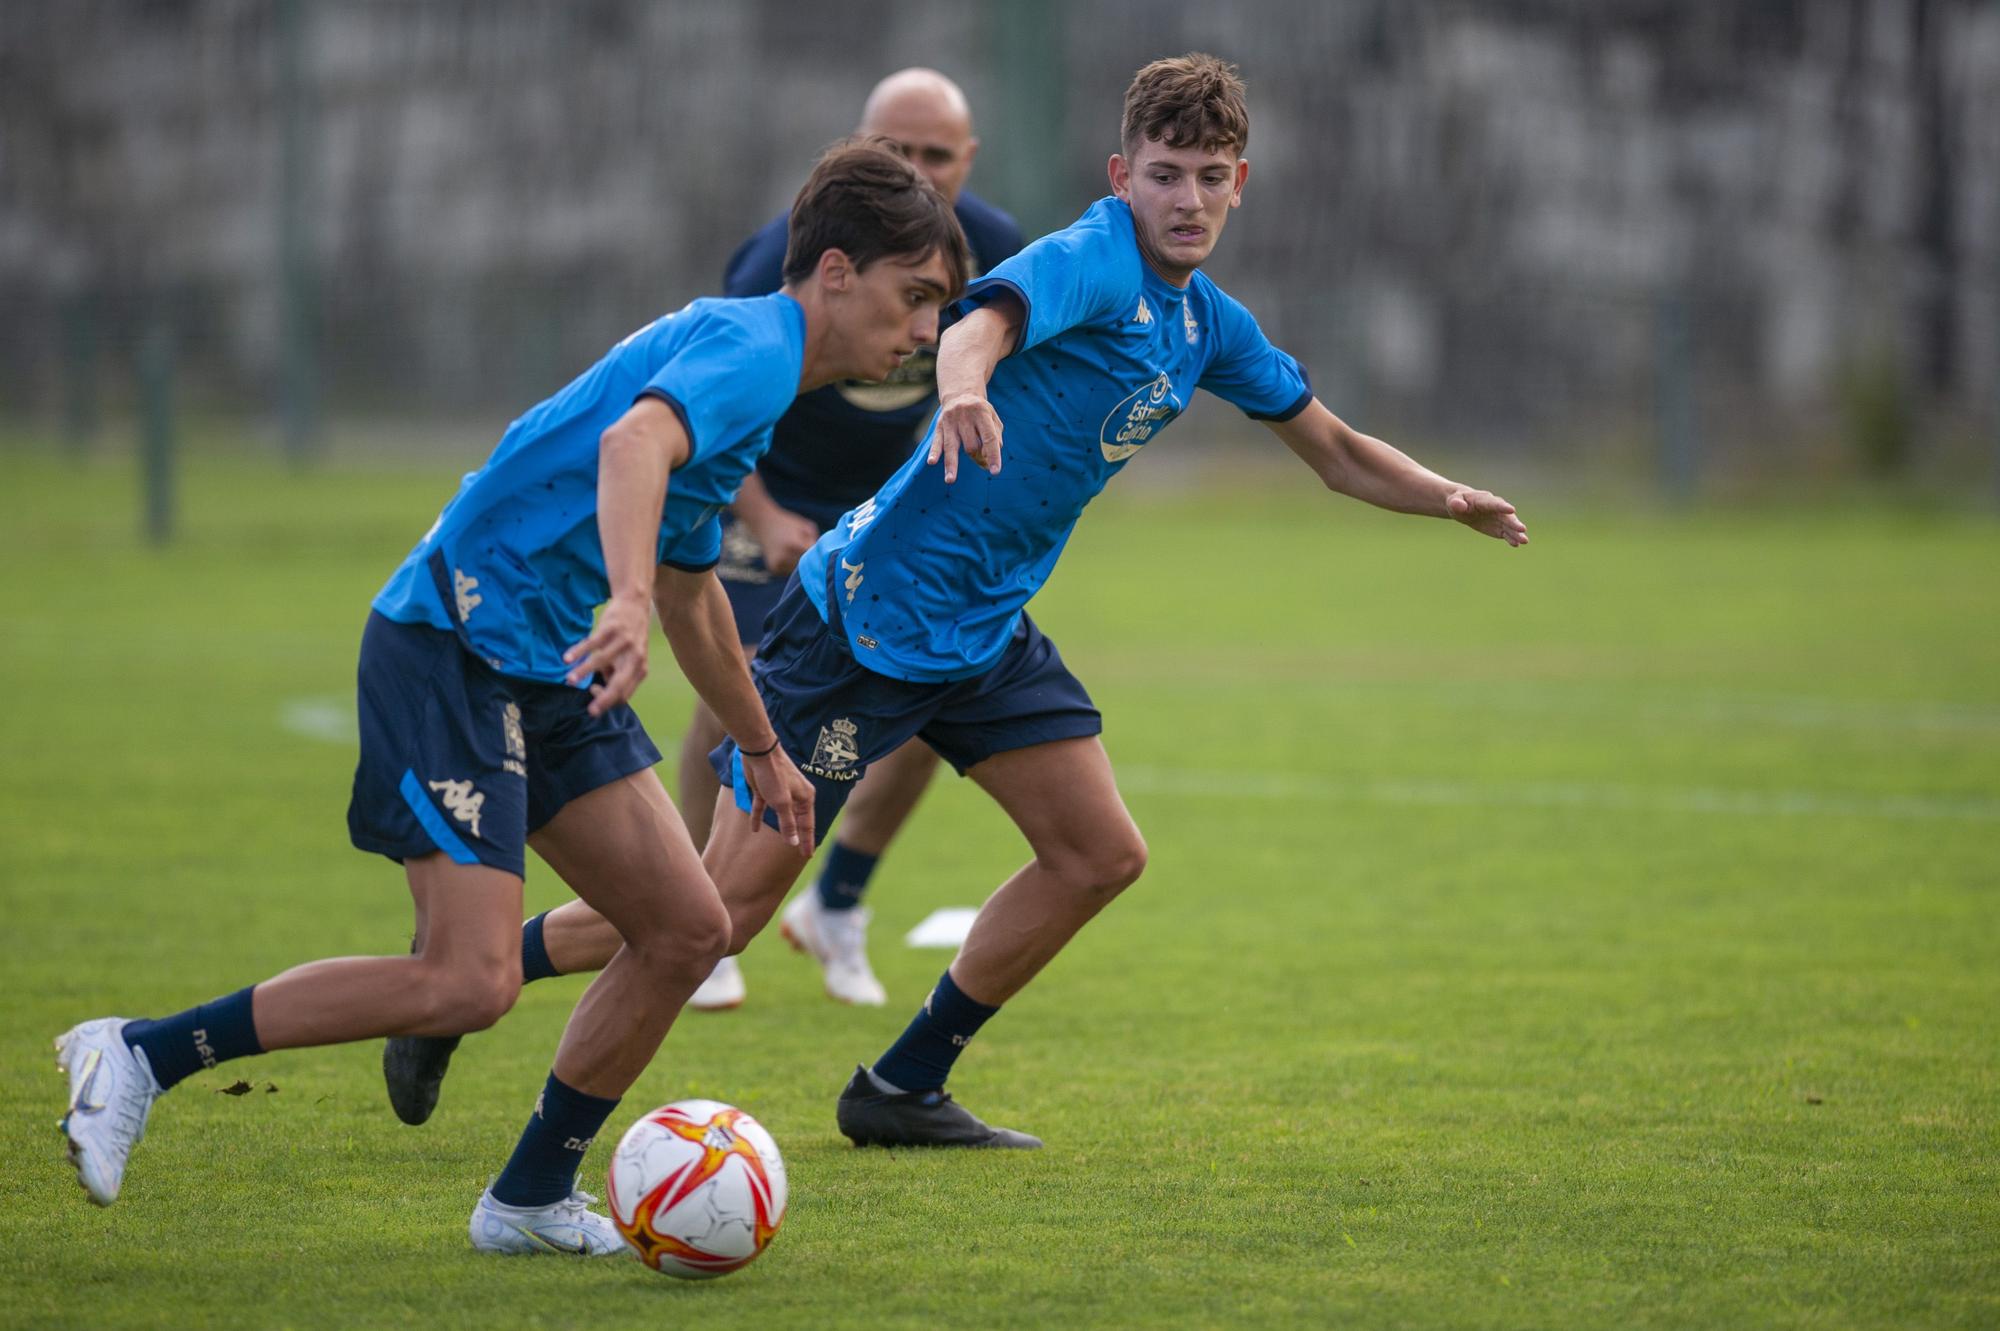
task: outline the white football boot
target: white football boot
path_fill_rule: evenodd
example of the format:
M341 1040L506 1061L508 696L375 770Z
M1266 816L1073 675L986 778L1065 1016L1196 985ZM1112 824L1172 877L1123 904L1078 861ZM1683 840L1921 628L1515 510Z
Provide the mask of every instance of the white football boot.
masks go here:
M872 970L866 952L866 936L870 913L864 906L838 912L823 908L816 889L809 887L797 895L781 919L781 934L794 948L812 955L822 966L826 993L837 1001L860 1006L884 1006L887 994Z
M688 1007L704 1011L719 1011L733 1009L741 1005L746 995L746 984L736 956L725 956L718 963L710 975L688 1000Z
M121 1035L128 1018L106 1018L81 1023L55 1039L58 1069L68 1074L69 1107L60 1124L66 1138L68 1157L92 1203L107 1207L117 1200L131 1150L142 1139L152 1103L163 1093L143 1053L127 1045Z
M468 1229L472 1246L479 1251L514 1255L548 1253L588 1256L633 1255L611 1218L587 1209L598 1199L577 1189L564 1199L544 1207L512 1207L496 1201L489 1190L483 1193L471 1216Z

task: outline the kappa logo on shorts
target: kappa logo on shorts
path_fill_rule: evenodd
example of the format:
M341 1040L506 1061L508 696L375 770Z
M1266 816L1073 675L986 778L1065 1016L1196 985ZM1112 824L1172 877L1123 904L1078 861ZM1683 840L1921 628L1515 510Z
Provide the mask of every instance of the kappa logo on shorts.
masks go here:
M480 836L480 820L485 794L476 790L470 781L445 780L427 783L430 790L439 793L443 804L455 820L467 824L475 838Z
M455 597L459 619L462 624L483 601L483 597L475 593L479 583L478 579L466 575L462 571L455 568L453 572Z
M804 766L805 771L828 779L845 781L857 779L858 773L852 770L860 757L857 740L858 728L850 719L840 718L822 727L811 758Z
M504 705L502 716L503 734L506 756L503 766L506 771L525 777L527 755L519 705L511 701Z

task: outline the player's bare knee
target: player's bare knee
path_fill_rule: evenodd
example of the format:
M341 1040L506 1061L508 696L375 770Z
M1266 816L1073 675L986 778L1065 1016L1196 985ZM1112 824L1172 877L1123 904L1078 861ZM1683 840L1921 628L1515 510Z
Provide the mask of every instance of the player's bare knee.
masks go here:
M649 968L660 973L704 978L729 949L732 932L730 916L718 899L700 905L679 910L655 928L647 928L638 939L628 938L625 943L634 949Z
M508 962L479 966L428 967L419 984L425 999L428 1023L440 1033L461 1034L487 1029L496 1023L515 1005L523 980L517 957Z
M1128 827L1122 834L1080 845L1050 848L1037 855L1041 865L1082 893L1108 898L1116 895L1139 878L1147 864L1148 850L1136 828Z
M1127 836L1099 850L1096 857L1096 890L1106 895L1114 895L1136 882L1143 873L1149 858L1148 847L1136 828L1131 828Z

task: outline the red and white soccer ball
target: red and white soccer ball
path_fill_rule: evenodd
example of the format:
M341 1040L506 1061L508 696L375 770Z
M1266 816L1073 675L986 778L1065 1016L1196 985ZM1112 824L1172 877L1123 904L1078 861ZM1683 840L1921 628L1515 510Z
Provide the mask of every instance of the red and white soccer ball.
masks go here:
M712 1100L694 1099L670 1103L642 1117L622 1136L609 1165L609 1201L613 1220L644 1263L661 1272L683 1278L711 1278L740 1269L759 1255L777 1232L786 1211L788 1190L784 1164L774 1139L754 1118L738 1108Z

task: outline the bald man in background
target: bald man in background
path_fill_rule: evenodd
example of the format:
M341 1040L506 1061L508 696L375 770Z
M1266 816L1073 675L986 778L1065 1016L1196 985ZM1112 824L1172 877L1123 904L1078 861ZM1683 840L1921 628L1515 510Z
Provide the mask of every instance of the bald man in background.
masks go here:
M867 499L909 457L936 406L935 349L925 347L882 383L842 382L801 396L775 428L772 447L744 485L724 524L721 575L747 656L753 655L766 617L801 555L848 509ZM929 747L915 740L869 771L848 803L816 881L788 907L780 927L786 939L821 962L829 996L848 1003L879 1007L886 997L865 953L868 912L860 903L877 863L920 799L939 763ZM1019 250L1024 240L1013 218L964 188L979 146L965 95L954 82L932 69L910 68L891 74L871 90L858 129L891 139L953 205L981 273ZM699 701L680 752L680 796L697 844L704 843L718 786L706 754L723 739L722 728ZM787 235L782 213L746 240L725 267L724 295L762 295L779 288ZM691 1006L713 1010L739 1005L746 990L737 958L729 957L691 1001Z
M720 577L729 597L746 657L754 655L767 613L802 555L844 512L870 497L911 454L936 406L935 349L925 347L883 383L842 382L800 396L775 428L773 443L724 518ZM880 858L920 799L939 763L924 743L914 740L869 770L848 802L816 882L793 901L780 924L786 939L821 962L828 995L843 1002L879 1007L886 996L867 959L864 892ZM869 94L858 129L890 138L953 205L980 273L1020 250L1024 239L1012 217L963 188L979 147L967 101L956 83L934 70L912 67L887 76ZM698 702L679 759L679 802L696 845L705 843L719 787L707 755L723 738L723 729L705 705ZM788 219L782 212L745 241L726 265L724 295L756 297L780 288ZM552 913L539 940L558 973L568 956L589 956L586 930L604 928L578 903ZM736 958L729 957L689 1003L710 1011L741 1004L746 987Z

